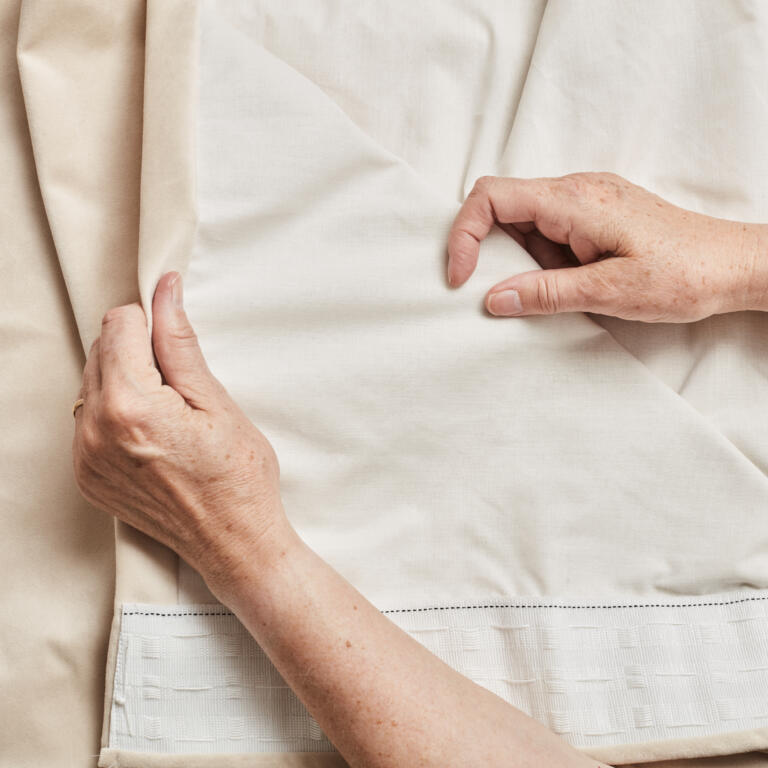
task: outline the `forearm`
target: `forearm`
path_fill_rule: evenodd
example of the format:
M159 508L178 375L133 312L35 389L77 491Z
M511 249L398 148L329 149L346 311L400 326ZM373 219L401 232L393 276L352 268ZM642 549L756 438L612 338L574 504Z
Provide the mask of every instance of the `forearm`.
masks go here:
M540 724L453 670L392 623L303 543L288 525L282 525L270 532L267 546L239 568L237 576L219 593L255 638L351 766L527 766L595 766L599 763L580 754Z

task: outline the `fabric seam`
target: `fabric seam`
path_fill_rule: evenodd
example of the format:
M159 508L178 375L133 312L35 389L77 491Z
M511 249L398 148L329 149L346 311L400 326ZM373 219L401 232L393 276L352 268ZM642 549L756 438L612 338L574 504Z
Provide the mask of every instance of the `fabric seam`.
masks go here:
M680 608L725 606L752 602L767 601L768 596L755 596L723 601L716 601L685 603L638 603L606 605L602 604L585 605L549 604L492 604L457 606L439 606L414 608L388 609L380 612L384 614L399 613L409 613L452 610L515 609L597 609L602 610L648 608ZM131 616L135 615L165 617L198 616L234 616L235 614L229 611L192 612L182 611L161 612L151 611L124 611L122 616Z

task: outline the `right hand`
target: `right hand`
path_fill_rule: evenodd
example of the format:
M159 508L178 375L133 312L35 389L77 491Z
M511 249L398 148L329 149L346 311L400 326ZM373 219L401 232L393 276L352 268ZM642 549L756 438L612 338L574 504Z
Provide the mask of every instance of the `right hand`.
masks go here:
M768 310L768 226L718 219L681 209L616 175L608 173L578 173L558 178L524 179L485 177L478 180L456 217L449 237L448 281L456 288L468 280L477 263L480 244L495 223L529 251L543 268L510 277L488 290L485 307L493 315L520 316L582 311L650 322L691 322L714 314L743 310Z

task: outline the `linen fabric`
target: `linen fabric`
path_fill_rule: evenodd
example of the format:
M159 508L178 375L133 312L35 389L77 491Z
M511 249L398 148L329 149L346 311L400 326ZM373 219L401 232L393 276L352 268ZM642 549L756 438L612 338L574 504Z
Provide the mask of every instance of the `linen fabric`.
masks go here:
M766 492L764 315L746 313L687 326L647 326L582 316L501 322L483 316L478 301L491 282L532 264L526 255L498 234L483 250L479 272L462 292L450 294L441 282L446 230L463 194L480 173L535 175L593 169L618 171L681 204L718 215L765 221L765 100L759 75L765 51L765 11L751 4L581 3L399 5L395 14L376 4L125 3L118 6L32 1L23 6L17 51L24 101L14 100L7 153L25 192L13 252L34 250L43 265L56 252L81 340L87 350L105 308L141 296L146 308L160 273L178 267L186 274L188 309L214 370L272 440L281 458L287 509L303 536L384 610L427 606L432 601L513 597L656 602L768 587L761 518ZM54 564L36 590L39 607L57 600L58 622L29 624L61 650L67 674L51 679L49 666L20 666L18 675L64 699L76 687L82 698L79 728L55 728L33 749L50 756L72 735L72 763L86 761L81 748L97 705L91 688L102 660L93 650L104 637L111 548L104 545L105 522L73 495L64 422L46 446L59 470L39 488L10 474L4 486L23 519L31 508L43 531L54 507L89 554L45 534ZM339 765L338 755L149 755L111 747L109 737L122 603L206 603L206 587L177 557L123 525L116 526L116 611L108 662L102 765ZM761 730L729 730L707 738L611 746L616 762L723 754L766 747ZM60 358L75 379L83 356L65 336L38 335L28 344L39 360ZM5 723L48 723L31 686ZM24 435L13 461L34 463L40 443L28 425L14 424L6 436ZM69 599L45 591L62 572L77 573L84 595ZM15 403L26 401L39 374L24 366L9 382ZM15 334L32 316L24 281L7 332ZM63 395L59 378L43 384L38 400L59 414ZM20 618L32 610L25 588L13 606ZM46 305L68 313L61 285ZM21 737L1 758L25 756Z

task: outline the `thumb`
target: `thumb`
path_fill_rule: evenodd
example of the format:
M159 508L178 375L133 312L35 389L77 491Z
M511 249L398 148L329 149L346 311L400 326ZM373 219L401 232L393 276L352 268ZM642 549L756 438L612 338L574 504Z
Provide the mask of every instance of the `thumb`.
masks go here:
M575 267L529 271L509 278L493 287L487 294L485 303L488 311L497 316L547 315L568 312L591 312L610 315L618 311L620 297L614 277L614 269L618 262L616 258L606 260Z
M203 408L210 400L217 383L207 366L194 331L183 308L182 277L177 271L164 274L157 285L152 304L153 318L152 343L159 367L167 383L195 408Z

